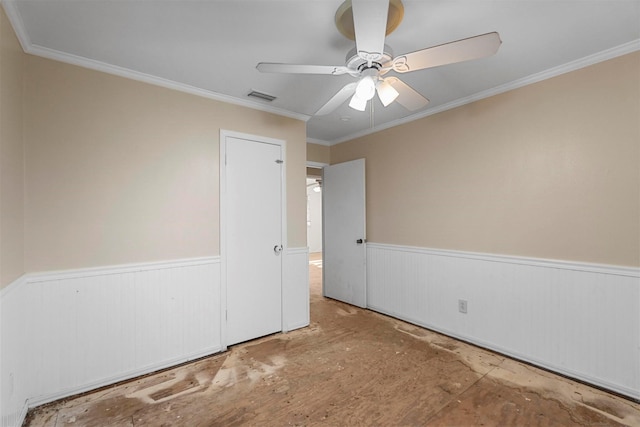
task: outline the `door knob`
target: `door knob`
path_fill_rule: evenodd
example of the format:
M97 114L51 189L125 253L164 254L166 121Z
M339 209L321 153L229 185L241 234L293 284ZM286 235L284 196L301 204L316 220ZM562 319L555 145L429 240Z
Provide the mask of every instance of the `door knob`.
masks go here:
M358 244L362 244L366 242L366 239L357 239L356 242Z
M281 253L283 249L282 245L275 245L274 248L274 252L277 256Z

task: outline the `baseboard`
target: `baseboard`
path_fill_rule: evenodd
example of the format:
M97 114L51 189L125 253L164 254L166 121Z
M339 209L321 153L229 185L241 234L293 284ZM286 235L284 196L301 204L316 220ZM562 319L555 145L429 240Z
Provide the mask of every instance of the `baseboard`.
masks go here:
M582 382L629 397L637 401L640 397L637 390L622 386L579 372L564 368L559 368L544 361L538 360L529 356L494 344L494 343L481 340L450 330L395 313L386 312L384 309L372 306L368 308L376 312L407 322L458 340L510 357L567 377L576 379Z
M17 427L23 425L27 415L30 408L29 409L28 401L25 401L25 402L20 411L18 415L18 417L15 424L13 424Z
M640 269L626 267L432 249L368 243L367 247L368 305L371 309L515 358L635 399L640 397ZM468 301L468 312L464 314L458 311L458 299Z
M2 415L0 421L0 425L3 427L18 427L23 425L29 410L28 402L25 401L23 405L20 407L16 413L6 414L3 410Z
M284 333L289 332L309 326L310 323L309 320L302 320L301 322L288 324L287 330L283 330Z
M28 399L26 407L29 409L65 398L121 382L173 367L187 362L220 353L223 349L219 346L214 348L210 348L193 354L168 360L139 369L123 373L123 374L103 379L80 387L67 389L53 394Z

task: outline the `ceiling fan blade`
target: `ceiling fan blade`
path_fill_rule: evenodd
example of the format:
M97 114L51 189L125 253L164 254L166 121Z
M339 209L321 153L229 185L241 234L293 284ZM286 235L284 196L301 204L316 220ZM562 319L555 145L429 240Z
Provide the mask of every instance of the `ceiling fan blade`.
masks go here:
M355 38L358 56L367 61L374 61L380 59L383 55L389 5L389 0L352 0L352 4Z
M280 63L269 63L261 62L256 65L257 71L268 73L281 73L304 74L340 75L350 73L352 70L344 66L333 66L311 65L286 64Z
M404 107L409 110L414 111L424 107L430 102L430 101L401 80L395 77L389 77L383 80L392 86L399 94L395 100Z
M497 32L493 32L424 49L396 57L393 61L393 67L394 71L402 73L454 63L490 56L496 53L502 42Z
M317 115L325 115L330 113L341 105L350 97L355 93L357 82L353 82L346 85L339 91L323 106L314 114Z

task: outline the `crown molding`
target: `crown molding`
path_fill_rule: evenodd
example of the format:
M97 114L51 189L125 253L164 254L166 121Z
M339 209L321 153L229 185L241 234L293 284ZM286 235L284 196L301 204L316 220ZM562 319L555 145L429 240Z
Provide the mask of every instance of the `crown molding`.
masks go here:
M24 27L23 22L16 5L16 0L0 0L22 47L26 53L47 58L91 69L207 98L300 120L306 122L310 120L312 116L294 112L214 92L102 62L66 53L32 44ZM331 146L345 142L417 120L483 99L532 84L630 53L640 50L640 38L632 41L526 77L437 106L409 116L357 132L348 135L331 141L327 141L314 138L307 138L307 142L327 146Z
M22 17L21 17L15 2L15 0L0 0L0 4L1 3L18 39L23 51L27 52L31 45L30 39L24 27Z
M210 99L266 112L307 122L311 116L239 98L226 95L144 73L122 67L40 46L32 43L26 31L15 0L1 0L3 6L23 50L28 54L62 62L138 81L190 94Z
M315 144L319 145L328 146L330 146L334 144L332 142L314 138L311 138L307 137L307 143Z
M330 165L327 163L321 162L307 161L306 164L307 167L321 169Z
M33 55L66 63L138 81L186 93L214 100L249 108L266 112L307 122L311 116L286 110L239 98L226 95L167 79L136 71L122 67L55 50L37 45L31 44L29 48L26 52Z
M577 60L530 75L499 86L422 111L422 112L389 122L351 134L345 137L330 141L329 145L334 145L345 142L417 120L480 100L529 85L608 60L640 50L640 38L630 42L581 58Z

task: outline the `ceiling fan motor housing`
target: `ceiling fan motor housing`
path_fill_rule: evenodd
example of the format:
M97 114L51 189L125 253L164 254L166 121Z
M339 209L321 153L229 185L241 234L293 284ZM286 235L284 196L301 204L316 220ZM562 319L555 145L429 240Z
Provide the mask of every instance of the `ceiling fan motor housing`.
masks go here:
M262 72L306 74L343 75L347 74L359 80L347 84L317 111L315 115L327 115L340 106L351 96L349 106L359 111L365 111L367 103L377 93L380 100L385 107L395 101L408 110L415 111L425 107L430 101L398 78L394 76L383 78L388 72L406 73L490 56L496 53L502 42L496 31L417 50L395 58L392 49L384 43L385 37L384 33L389 34L402 19L404 9L401 0L345 0L336 14L336 24L343 34L356 42L356 46L348 52L344 66L288 64L276 63L259 63L256 68ZM348 23L353 30L353 38L343 32ZM389 5L385 30L384 14Z
M369 66L367 61L359 56L358 55L356 46L347 53L345 61L347 68L358 71L361 73L367 69L374 68L377 70L381 69L383 65L389 62L393 59L393 51L390 46L385 44L384 49L383 56L379 60L371 62L373 63Z

